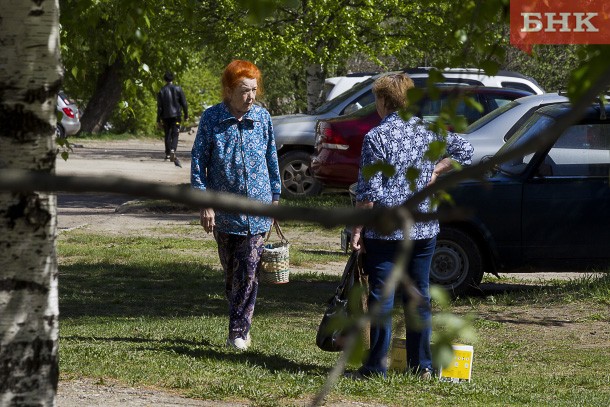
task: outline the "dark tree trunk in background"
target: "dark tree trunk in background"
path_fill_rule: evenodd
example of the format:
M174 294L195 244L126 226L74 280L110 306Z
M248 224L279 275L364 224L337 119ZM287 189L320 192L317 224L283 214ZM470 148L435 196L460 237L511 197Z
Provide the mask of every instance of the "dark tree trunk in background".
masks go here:
M84 111L81 121L81 131L96 134L101 132L121 98L122 90L122 69L123 65L122 60L118 59L111 65L107 66L104 72L99 79L95 90Z

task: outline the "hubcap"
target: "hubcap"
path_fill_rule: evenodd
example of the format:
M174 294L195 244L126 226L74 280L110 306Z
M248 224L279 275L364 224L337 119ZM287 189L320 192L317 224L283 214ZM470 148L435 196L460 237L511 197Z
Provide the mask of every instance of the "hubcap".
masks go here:
M431 280L435 283L440 284L446 287L451 288L455 286L466 278L469 264L467 256L461 248L451 242L443 242L439 241L432 259L431 276Z
M311 173L309 164L303 161L293 161L286 167L282 176L284 187L290 191L297 194L304 194L308 192L314 184L315 180Z

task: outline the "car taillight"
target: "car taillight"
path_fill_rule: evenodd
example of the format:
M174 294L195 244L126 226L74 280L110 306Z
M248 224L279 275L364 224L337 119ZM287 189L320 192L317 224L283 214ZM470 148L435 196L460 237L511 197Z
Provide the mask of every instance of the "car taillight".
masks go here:
M332 125L321 121L318 125L318 138L316 143L319 148L333 149L340 150L347 150L349 147L349 145L345 143L344 137L333 129Z
M75 113L69 108L67 107L62 108L62 109L65 115L69 117L70 118L75 118Z

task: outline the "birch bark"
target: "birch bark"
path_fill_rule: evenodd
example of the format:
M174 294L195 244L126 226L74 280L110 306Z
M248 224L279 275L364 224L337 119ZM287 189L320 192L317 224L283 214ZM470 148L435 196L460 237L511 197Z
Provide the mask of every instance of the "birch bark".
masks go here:
M32 191L27 193L0 193L0 406L25 405L54 406L58 377L58 314L57 265L55 245L56 231L56 195ZM56 95L61 83L61 71L59 61L59 47L58 0L0 0L0 124L0 171L5 168L40 171L54 173L56 150L54 142L56 115Z

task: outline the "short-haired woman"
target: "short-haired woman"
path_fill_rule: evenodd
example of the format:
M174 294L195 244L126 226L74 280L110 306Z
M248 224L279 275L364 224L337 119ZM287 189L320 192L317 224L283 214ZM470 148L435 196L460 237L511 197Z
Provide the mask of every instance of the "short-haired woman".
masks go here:
M193 188L234 194L267 203L277 204L280 197L280 176L271 116L267 110L255 104L257 94L261 94L262 81L260 70L250 62L236 59L226 66L221 79L223 98L222 102L205 110L200 121L192 151L191 184ZM206 232L213 232L218 245L219 258L225 273L225 288L229 306L229 329L227 345L240 350L247 350L251 341L250 332L258 288L258 277L257 272L263 248L265 233L270 230L272 219L264 217L215 211L211 208L200 209L200 222Z
M435 181L438 175L452 169L452 159L462 164L469 164L474 150L468 141L453 133L448 133L446 137L446 157L437 162L433 162L426 158L425 154L431 142L443 140L441 136L428 129L425 123L418 116L403 121L397 111L407 106L407 90L415 86L407 74L387 74L377 79L373 86L377 110L382 119L381 123L367 133L364 139L356 195L356 206L361 208L384 207L395 207L403 204L416 193ZM394 293L381 303L383 288L392 271L401 239L411 239L413 244L411 256L407 266L407 272L424 301L417 306L418 321L410 320L406 323L407 370L426 378L431 377L433 372L430 348L431 326L431 310L429 290L429 278L431 262L440 225L437 220L414 223L407 237L400 228L389 234L382 234L374 229L355 227L352 231L352 246L354 250L362 249L366 253L364 257L364 267L369 276L369 310L376 305L381 307L381 317L370 325L370 350L364 365L352 376L365 377L377 374L385 376L387 371L386 361L391 339L392 329L391 317L394 301ZM362 168L378 162L388 163L396 169L395 175L389 176L377 173L368 179L362 176ZM420 172L412 186L406 176L408 168L416 169ZM429 198L419 204L419 211L426 213L433 212ZM403 303L407 303L410 299L403 292Z

